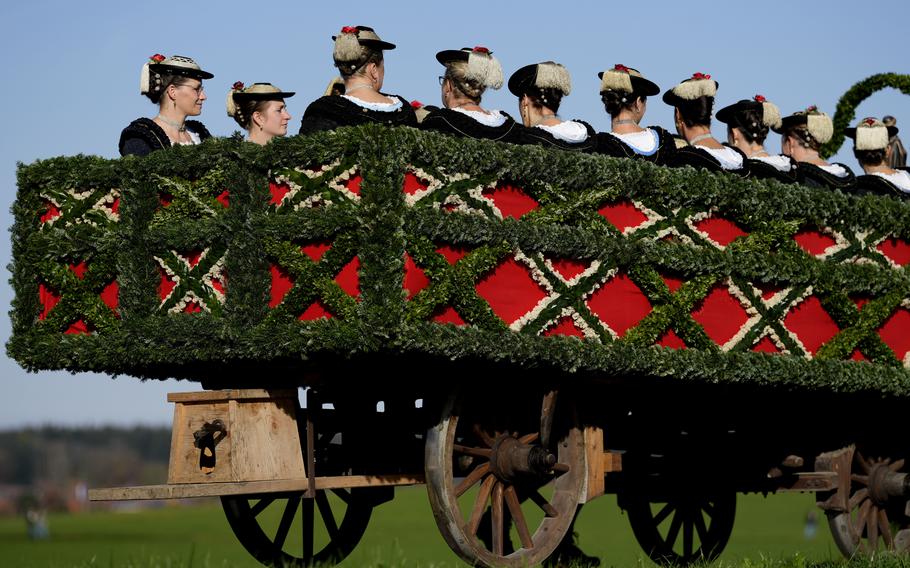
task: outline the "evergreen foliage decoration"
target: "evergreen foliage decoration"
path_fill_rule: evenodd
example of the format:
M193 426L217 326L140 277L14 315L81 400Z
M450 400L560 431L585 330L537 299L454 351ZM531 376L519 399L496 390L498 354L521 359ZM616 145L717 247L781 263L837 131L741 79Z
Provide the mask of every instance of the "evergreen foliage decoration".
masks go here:
M910 75L891 73L881 73L869 77L855 84L839 99L833 119L834 129L834 134L831 140L822 147L820 155L825 158L832 156L839 150L845 141L844 129L850 127L856 117L856 109L863 101L876 92L888 87L896 89L906 95L910 95Z
M673 170L635 161L460 139L408 129L364 126L276 141L263 148L231 138L116 161L82 156L41 161L18 168L19 194L14 204L12 333L7 352L27 370L61 369L154 377L212 378L254 368L262 381L331 361L369 362L371 357L478 362L578 376L647 376L706 383L736 383L846 392L871 391L903 396L910 394L910 289L910 205L889 197L860 196L685 169Z

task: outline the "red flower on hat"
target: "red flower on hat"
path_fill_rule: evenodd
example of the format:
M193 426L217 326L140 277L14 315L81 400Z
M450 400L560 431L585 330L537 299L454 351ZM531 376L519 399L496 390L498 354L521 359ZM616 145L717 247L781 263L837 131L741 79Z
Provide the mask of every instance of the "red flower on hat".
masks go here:
M472 50L473 52L478 53L490 54L491 53L489 49L485 47L481 46L475 46Z
M423 108L424 104L418 100L415 100L410 102L410 106L415 109Z
M626 66L622 64L615 64L613 70L628 73L630 69Z
M150 57L150 61L157 63L160 63L166 59L164 55L157 53Z
M359 31L357 27L353 26L345 26L341 29L341 33L357 34Z
M806 112L808 113L815 112L817 111L817 107L816 105L812 105L808 107L807 106Z
M754 100L756 102L762 103L766 102L766 98L762 95L759 94L755 95Z
M244 89L244 83L240 81L238 81L234 83L233 82L232 89L236 91Z
M877 121L873 118L869 117L870 118L867 118L863 121L869 126L873 126L876 122Z
M706 80L711 79L711 75L710 74L706 74L699 72L697 72L693 74L692 79L697 80Z

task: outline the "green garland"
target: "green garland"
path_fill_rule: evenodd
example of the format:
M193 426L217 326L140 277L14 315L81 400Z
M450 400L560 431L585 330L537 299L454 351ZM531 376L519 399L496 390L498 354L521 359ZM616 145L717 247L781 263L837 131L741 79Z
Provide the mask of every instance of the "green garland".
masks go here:
M838 102L833 120L834 128L834 134L831 140L822 147L820 155L826 158L835 154L843 144L845 139L844 129L850 126L855 118L856 108L866 99L874 93L888 87L896 89L910 96L910 75L890 73L883 73L871 76L855 84L842 96Z
M890 198L863 197L685 169L671 170L648 163L459 139L411 130L368 126L276 141L264 148L231 139L114 161L90 157L57 158L20 167L13 233L13 333L6 349L28 370L50 369L196 378L310 368L338 356L368 364L375 355L507 363L515 368L782 386L850 392L872 390L895 395L910 395L910 374L876 332L910 296L907 268L895 268L874 245L885 236L910 241L910 205ZM551 289L550 300L512 332L474 286L510 258ZM693 313L717 286L736 288L757 322L726 352L710 338ZM616 274L625 274L650 303L651 311L622 335L608 330L586 303L593 292ZM790 305L811 292L841 330L809 359L781 322ZM501 182L519 188L539 205L520 219L500 218L486 195ZM648 226L623 234L597 211L606 204L631 200L651 213ZM724 248L717 247L692 225L694 216L714 215L735 223L746 233ZM792 240L799 231L822 229L839 234L839 249L823 259L810 256ZM558 277L546 261L559 258L579 260L591 268L571 284ZM567 313L586 329L588 339L543 336L546 330ZM402 285L406 257L425 274L428 284L409 298ZM346 293L335 277L356 258L359 262L359 295ZM284 271L292 286L275 308L270 307L273 265ZM769 329L791 355L770 355L750 351ZM407 171L434 188L423 197L407 198L401 188ZM60 302L41 320L39 285L59 292ZM99 292L115 278L121 290L116 311L100 300ZM777 304L766 305L753 285L787 289ZM331 314L329 319L301 322L298 317L317 301ZM162 270L179 280L165 302L157 295ZM677 351L653 345L671 331L689 347ZM452 265L435 251L445 245L464 248L466 254ZM438 324L432 318L451 307L468 325ZM222 267L228 293L223 299L211 285L211 271ZM331 248L315 261L300 249L311 243L331 243ZM95 205L115 192L120 198L117 216ZM50 197L61 206L54 223L40 223ZM80 318L92 328L89 335L65 334L69 325ZM192 315L179 310L189 296L208 308ZM88 271L79 279L68 265L87 260ZM684 281L674 293L663 280L668 274ZM194 267L182 260L203 250L205 254ZM858 348L870 363L847 361ZM860 310L853 301L858 295L871 298ZM273 196L269 180L284 190Z

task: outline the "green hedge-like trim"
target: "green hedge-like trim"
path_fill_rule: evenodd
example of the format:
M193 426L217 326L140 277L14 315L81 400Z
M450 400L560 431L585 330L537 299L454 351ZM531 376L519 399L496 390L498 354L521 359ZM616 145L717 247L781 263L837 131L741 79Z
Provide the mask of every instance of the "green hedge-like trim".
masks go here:
M834 127L834 134L831 140L822 147L820 155L827 158L835 154L843 144L845 139L844 129L850 126L855 117L856 109L864 100L876 92L888 87L897 89L906 95L910 95L910 75L890 73L883 73L871 76L855 84L839 99L833 119Z
M59 158L20 167L13 236L13 334L7 349L27 369L90 370L146 376L206 377L235 369L306 368L309 359L399 354L497 362L561 372L659 376L675 379L910 394L910 375L875 331L910 294L907 268L893 268L873 245L888 235L910 241L910 206L890 198L862 197L685 169L671 170L642 162L459 139L411 130L368 126L276 141L264 148L234 140L214 140L202 145L113 161L87 157ZM814 360L748 352L761 331L757 325L732 351L722 352L690 314L715 286L735 285L793 354L802 351L780 326L783 303L766 310L749 284L791 287L786 301L794 301L810 287L842 331L817 352ZM475 283L518 250L561 295L517 332L510 331L474 289ZM152 257L203 249L213 251L197 269L203 272L223 255L228 288L227 300L207 313L170 315L157 296L159 265ZM652 312L620 338L613 337L585 307L586 294L613 271L626 273L652 304ZM116 189L122 194L118 222L38 224L43 194ZM478 188L495 187L498 181L519 187L540 205L521 219L499 219ZM631 200L659 216L649 226L624 235L597 212L606 203ZM706 212L734 222L747 233L721 251L690 226L689 217ZM811 257L792 241L797 231L827 228L841 235L843 249L824 259ZM38 321L37 281L43 273L53 287L71 286L74 300L46 321ZM597 337L587 341L538 335L566 310L574 310ZM564 285L546 266L544 258L567 258L601 263L575 286ZM401 189L406 170L440 181L437 190L409 206ZM294 285L275 310L270 308L270 265L282 267ZM431 282L409 300L402 284L406 254ZM359 296L348 295L333 279L355 256L360 260ZM121 286L118 314L98 303L96 288L114 274ZM90 336L66 336L59 331L78 315L91 321L97 332ZM459 327L428 322L435 313L451 305L469 325ZM269 179L286 181L296 192L278 205L270 203ZM214 302L191 269L180 269L181 287ZM317 300L331 312L333 319L302 322L296 317ZM299 250L302 243L329 241L333 247L316 263ZM466 256L452 266L435 251L443 243L470 249ZM353 171L363 179L355 198L332 180ZM64 263L94 257L86 278L78 283ZM671 330L690 348L676 351L651 345ZM462 203L469 213L448 213L441 207L450 198ZM669 273L686 281L674 294L662 280ZM872 364L844 361L858 348ZM214 198L227 188L231 205L225 209ZM859 311L853 300L858 294L873 298ZM160 192L172 195L171 206L161 207ZM89 213L70 208L69 217Z

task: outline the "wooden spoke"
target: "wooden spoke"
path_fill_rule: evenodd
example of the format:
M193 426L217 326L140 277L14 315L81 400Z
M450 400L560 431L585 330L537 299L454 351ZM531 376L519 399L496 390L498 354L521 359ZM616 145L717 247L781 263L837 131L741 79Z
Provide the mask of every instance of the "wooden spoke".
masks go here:
M860 538L867 524L867 517L868 513L872 506L871 501L866 500L862 505L859 510L856 521L855 532Z
M267 497L259 500L254 506L249 509L253 517L256 517L264 510L275 501L275 498L271 498Z
M694 515L694 519L696 531L698 535L699 540L703 548L708 541L708 530L706 526L702 510L697 510Z
M492 453L492 450L488 448L479 448L457 444L453 444L453 452L476 457L481 457L489 459Z
M879 527L878 508L873 506L869 509L867 522L868 540L869 545L872 552L876 551L878 547L879 533Z
M304 561L308 562L313 558L314 550L314 506L313 499L303 499L302 504L301 511L303 551L303 557Z
M319 491L316 495L315 500L321 516L325 525L330 538L334 539L338 537L338 526L336 521L330 504L327 496L324 491Z
M882 538L887 549L892 550L894 547L893 537L889 520L885 509L879 509L878 515L879 517L879 525Z
M540 437L538 431L533 433L527 434L519 438L519 442L523 444L530 444L534 442Z
M553 390L544 395L542 404L540 426L540 437L542 446L549 447L555 412L558 392L557 390Z
M498 482L494 485L492 497L492 533L493 553L499 556L504 556L504 540L506 536L504 524L503 497L503 484Z
M539 506L544 512L548 517L555 517L559 516L559 512L537 491L532 491L529 496L533 502Z
M854 455L857 461L862 469L864 473L868 474L871 470L871 465L858 450Z
M857 483L863 484L864 485L868 485L868 475L852 474L851 475L851 480Z
M861 504L868 496L868 488L862 488L852 495L849 500L848 505L848 510L853 510Z
M483 478L489 471L490 467L490 463L485 463L473 469L462 481L459 485L455 487L455 496L460 497Z
M467 526L467 532L471 535L476 536L482 516L488 502L496 480L495 476L491 475L483 483L475 500L469 522Z
M274 540L275 546L279 549L283 549L290 528L301 500L299 497L291 497L288 500L277 531Z
M707 501L702 504L702 509L708 516L713 518L715 513L716 508L714 502Z
M345 504L350 505L351 503L351 495L349 491L344 489L332 489L332 492L342 500Z
M484 444L491 448L494 444L495 440L491 437L483 430L479 424L474 424L473 428L473 432L482 440Z
M665 538L665 542L668 548L672 549L678 537L683 519L682 511L678 509L674 515Z
M654 517L654 526L656 527L660 525L670 514L674 512L675 508L673 504L667 502L661 509Z
M685 558L691 558L693 553L694 537L693 532L694 524L694 520L692 517L693 509L686 509L686 517L683 522L683 554Z
M895 472L900 470L904 467L905 463L905 459L899 459L892 463L888 466L890 470Z
M513 485L509 485L505 490L505 498L511 517L515 523L518 534L523 547L528 549L533 548L534 544L516 492Z

